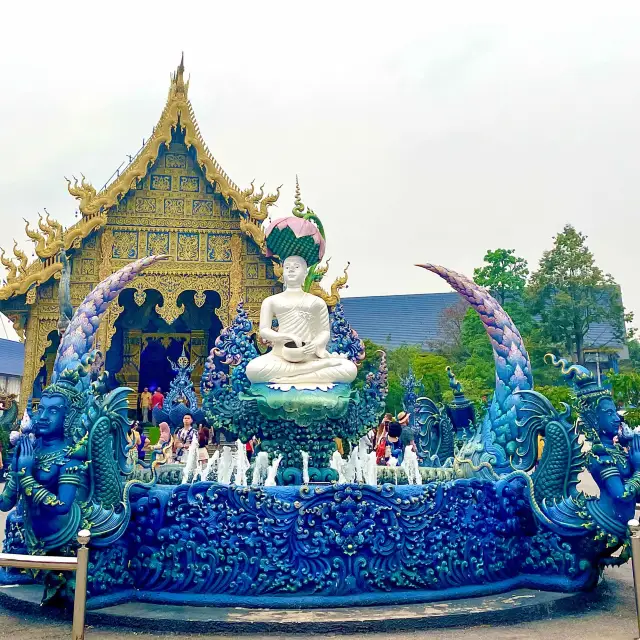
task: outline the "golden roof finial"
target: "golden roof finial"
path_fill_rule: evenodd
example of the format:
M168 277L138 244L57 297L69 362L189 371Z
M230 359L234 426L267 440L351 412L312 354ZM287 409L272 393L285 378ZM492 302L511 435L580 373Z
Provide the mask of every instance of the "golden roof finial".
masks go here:
M301 200L301 192L298 177L296 174L296 180L295 199L294 201L295 205L291 212L297 217L303 217L305 207Z
M180 63L175 73L171 74L171 81L170 94L174 96L179 95L183 95L186 97L188 89L189 81L185 83L184 78L184 52L182 52Z
M0 261L5 268L6 268L8 272L7 277L7 282L11 283L16 280L17 276L17 266L13 260L5 258L5 251L2 247L0 257Z

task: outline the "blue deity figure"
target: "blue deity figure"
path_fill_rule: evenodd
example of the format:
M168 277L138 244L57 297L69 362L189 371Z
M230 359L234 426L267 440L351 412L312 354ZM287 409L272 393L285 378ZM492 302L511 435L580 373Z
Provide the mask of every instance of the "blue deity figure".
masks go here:
M531 477L538 514L544 523L560 534L573 537L591 533L593 546L599 548L598 555L605 556L602 565L619 564L628 558L627 549L628 521L634 517L636 500L640 497L640 434L636 433L620 438L621 420L617 413L610 389L599 384L592 372L580 365L572 365L565 360L548 355L547 360L560 369L564 377L573 387L577 403L578 417L576 426L570 421L571 409L565 405L564 412L558 412L545 397L535 391L523 391L519 393L522 403L518 409L519 425L523 430L516 453L518 459L517 468L524 470L535 469ZM588 496L578 490L578 475L586 466L601 491L599 496ZM544 449L540 460L536 463L538 435L544 436ZM584 454L578 438L581 432L592 447ZM624 543L625 549L619 557L607 557Z
M634 517L636 500L640 495L640 433L634 433L627 437L620 438L621 421L609 390L597 386L592 373L581 370L583 368L571 367L568 374L574 377L579 402L580 420L579 426L592 443L592 447L586 454L588 469L600 489L600 499L587 502L587 508L596 521L617 531L619 536L625 536L628 521Z
M31 433L22 434L18 443L5 488L0 500L0 509L6 511L14 507L21 493L26 503L24 529L28 549L33 552L44 552L62 547L72 541L81 527L82 518L80 504L86 500L89 483L87 468L86 438L78 440L74 436L78 431L82 404L81 395L69 384L63 383L49 386L43 395L32 423L35 430L35 439Z
M53 368L52 383L44 389L38 410L32 420L32 429L24 430L17 445L4 491L0 497L0 510L9 511L20 502L24 540L29 554L69 554L80 529L91 529L92 547L109 547L123 535L131 515L128 494L132 482L126 481L133 470L129 452L134 446L128 437L127 396L131 390L119 387L107 394L108 373L97 374L98 352L92 349L99 321L109 304L141 270L164 257L152 256L128 265L101 282L83 301L64 332ZM45 601L65 595L64 579L48 572L45 577ZM12 514L7 522L18 521Z

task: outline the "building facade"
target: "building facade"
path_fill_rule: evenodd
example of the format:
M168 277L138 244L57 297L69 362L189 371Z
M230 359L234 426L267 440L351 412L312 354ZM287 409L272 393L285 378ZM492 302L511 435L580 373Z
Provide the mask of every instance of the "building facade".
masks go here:
M24 366L24 344L19 342L0 338L0 397L4 397L13 395L19 398L21 390L21 383Z
M175 361L184 347L195 367L193 379L197 388L204 360L223 326L230 324L239 302L244 301L252 320L257 320L262 299L280 290L276 264L265 256L264 236L261 226L280 191L268 195L252 186L241 190L220 167L202 139L190 101L182 61L171 79L167 102L152 135L126 169L98 192L86 179L68 181L68 191L78 200L81 219L68 229L48 217L40 219L35 229L27 225L26 232L35 245L36 259L32 261L16 246L10 259L4 250L0 259L7 270L7 284L0 289L0 310L9 318L24 343L24 370L20 389L21 411L30 396L36 401L49 380L59 340L57 324L59 314L58 287L62 270L61 252L65 252L71 264L70 293L74 309L97 283L129 262L148 255L167 254L169 258L146 270L109 308L98 332L97 345L106 356L106 367L121 382L137 390L147 386L167 386L172 375L167 357Z

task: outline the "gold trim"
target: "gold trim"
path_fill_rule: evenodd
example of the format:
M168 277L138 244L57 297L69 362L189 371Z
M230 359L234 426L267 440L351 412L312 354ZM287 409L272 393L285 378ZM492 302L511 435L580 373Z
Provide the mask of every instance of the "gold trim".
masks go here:
M61 225L47 215L45 223L41 215L38 224L40 231L30 229L27 222L26 235L34 242L36 253L40 259L29 265L27 256L15 246L14 253L19 262L5 258L3 249L0 261L8 271L6 286L0 288L0 301L25 293L34 285L38 286L62 269L61 265L54 260L59 251L80 247L81 241L108 223L107 213L114 206L147 174L149 168L156 160L163 145L169 147L173 131L179 126L184 133L186 146L195 148L197 162L209 182L240 214L242 231L257 242L264 254L264 236L259 223L267 218L270 207L279 199L280 186L274 194L265 195L262 186L256 194L253 181L248 189L241 190L231 179L213 156L202 138L188 94L189 82L184 80L184 59L172 75L167 101L152 135L137 156L119 177L99 192L82 176L82 181L66 179L69 193L78 200L82 219L65 231ZM104 251L101 271L107 270L106 255Z
M82 177L81 184L74 178L74 184L67 180L69 193L79 200L79 206L82 216L101 215L115 205L142 179L147 175L148 169L156 160L163 145L169 147L173 132L179 126L185 135L185 144L188 148L193 146L196 152L196 158L208 181L228 200L232 201L235 209L246 214L251 220L262 221L268 217L268 208L278 200L279 193L263 196L263 191L254 196L253 182L248 189L242 190L232 181L211 153L203 139L191 104L188 98L189 81L184 82L184 65L182 59L176 71L172 74L167 102L152 135L134 160L120 176L99 193L95 188Z
M20 279L13 282L0 289L0 300L6 300L15 295L21 295L26 293L32 285L38 286L55 274L62 271L63 265L58 262L54 262L43 269L24 276Z
M346 286L348 281L348 269L351 263L347 263L342 276L337 277L332 284L328 293L319 283L328 271L330 259L327 259L326 264L316 268L316 273L322 277L319 280L313 281L309 289L309 292L323 299L327 306L331 308L340 303L340 290ZM280 269L278 276L281 276L283 270Z
M26 235L33 241L35 245L34 249L37 256L42 259L52 258L57 255L64 246L63 233L63 228L61 224L50 218L47 211L46 223L43 219L41 214L39 214L38 227L42 233L30 229L29 222L25 219L26 224L25 229Z

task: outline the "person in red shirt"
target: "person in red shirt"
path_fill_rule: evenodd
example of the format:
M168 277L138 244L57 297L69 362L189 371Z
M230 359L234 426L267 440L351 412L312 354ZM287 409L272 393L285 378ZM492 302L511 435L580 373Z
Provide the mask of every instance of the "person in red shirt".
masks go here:
M151 401L152 420L154 425L156 425L156 419L153 413L154 408L157 407L160 409L163 407L164 396L162 393L161 387L157 387L152 396Z

